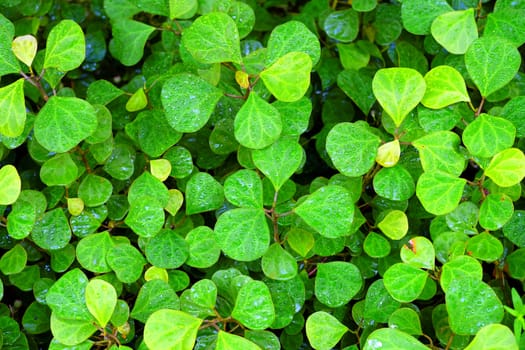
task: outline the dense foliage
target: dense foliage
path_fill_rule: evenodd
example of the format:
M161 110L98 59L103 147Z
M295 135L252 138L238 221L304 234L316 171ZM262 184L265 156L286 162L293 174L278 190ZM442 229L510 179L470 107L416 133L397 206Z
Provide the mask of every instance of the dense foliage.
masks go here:
M525 77L522 64L525 24L525 0L354 0L350 1L164 0L2 0L0 4L0 344L1 349L279 349L509 349L524 349L525 214L522 185L525 174Z

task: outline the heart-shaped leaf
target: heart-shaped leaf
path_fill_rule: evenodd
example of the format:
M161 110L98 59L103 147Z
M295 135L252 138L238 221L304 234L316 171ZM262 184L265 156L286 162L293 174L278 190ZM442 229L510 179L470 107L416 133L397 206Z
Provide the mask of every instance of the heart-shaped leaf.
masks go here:
M431 69L424 77L426 84L426 91L421 102L426 108L439 109L461 101L469 102L470 98L467 92L465 82L462 76L457 70L450 66L443 65Z
M448 51L453 54L460 55L465 53L472 42L478 38L478 31L474 13L474 8L470 8L462 11L453 11L444 13L438 16L432 23L431 28L431 32L436 41L444 47Z

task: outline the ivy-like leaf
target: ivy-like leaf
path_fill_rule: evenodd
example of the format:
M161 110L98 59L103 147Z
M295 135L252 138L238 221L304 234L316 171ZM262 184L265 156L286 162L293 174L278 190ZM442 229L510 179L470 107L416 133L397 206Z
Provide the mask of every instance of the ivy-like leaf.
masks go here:
M15 137L19 136L23 133L26 119L26 112L23 87L24 85L24 79L18 79L18 80L4 87L0 88L0 135L4 135L10 137Z
M239 289L235 303L232 311L231 316L240 322L245 326L253 330L262 330L270 327L275 318L275 312L273 303L270 292L266 284L261 281L251 280L246 283ZM257 305L257 313L253 313L253 305Z
M337 83L344 93L351 98L354 103L358 106L365 115L367 115L376 101L372 88L373 75L371 70L365 69L356 70L354 69L346 69L338 74L337 79Z
M422 0L408 0L402 2L401 12L403 25L407 31L413 34L422 35L430 34L431 30L431 26L436 17L447 12L453 11L453 9L446 0L436 0L432 1Z
M315 34L310 31L304 23L292 20L277 26L273 29L268 40L267 47L266 62L266 66L271 66L280 58L291 52L302 52L307 54L310 56L313 67L317 64L320 58L321 51L319 41Z
M8 164L0 168L0 205L8 205L12 204L16 201L20 194L21 190L21 179L16 168L12 165Z
M348 330L348 328L340 322L335 317L328 313L323 311L317 311L310 315L306 321L306 334L310 343L314 349L330 349L334 347Z
M111 52L120 62L126 66L131 66L139 62L143 55L146 42L155 29L155 27L130 19L129 19L119 17L112 22L113 40L110 45Z
M415 338L404 332L398 329L392 328L382 328L374 331L369 335L364 346L363 350L373 350L377 349L388 350L406 349L417 350L422 350L429 349Z
M460 140L458 134L448 131L438 131L426 135L414 141L412 144L419 152L422 166L424 171L428 172L432 172L436 170L446 172L450 174L459 176L463 172L465 165L465 159L458 151Z
M485 36L492 36L505 38L511 42L515 47L519 47L525 43L525 9L516 9L508 8L506 9L502 9L488 14L483 34Z
M100 279L93 279L87 284L85 292L86 305L91 314L94 316L97 321L99 326L103 328L107 325L115 309L117 302L117 294L115 288L109 283Z
M150 350L180 349L190 349L194 347L198 329L201 324L202 320L192 316L184 312L176 310L163 309L155 312L149 317L145 325L144 332L144 341Z
M396 300L403 303L408 303L417 299L423 290L428 276L426 272L409 264L403 263L397 263L390 266L384 274L384 285L392 297Z
M31 235L33 242L38 246L44 249L54 250L63 248L69 243L72 233L67 219L62 208L57 208L47 212L36 222Z
M318 268L315 280L315 296L320 302L332 308L336 308L345 305L360 291L363 285L363 280L359 268L353 264L347 262L333 261L335 262L322 263L317 265Z
M463 189L466 183L465 179L459 178L437 170L433 170L435 171L423 173L418 180L416 187L416 194L425 209L429 212L436 215L443 215L448 213L455 209L459 203L463 193Z
M464 350L489 350L497 348L511 350L518 350L518 347L515 336L511 330L507 326L500 324L490 324L479 329L471 343Z
M453 11L444 13L440 15L432 22L431 29L432 35L438 43L442 45L446 50L453 54L460 55L465 53L472 42L478 38L478 31L474 16L474 8L470 8L462 11Z
M498 153L493 157L485 171L485 175L492 179L498 186L507 187L520 183L525 176L525 156L521 150L516 148L509 148Z
M463 142L471 154L480 157L488 158L506 149L511 147L514 143L516 133L516 129L513 123L503 118L491 116L487 114L483 113L465 128L462 136Z
M86 51L86 45L84 35L80 26L74 20L63 20L51 29L47 39L45 55L43 68L48 68L52 67L64 72L72 70L80 66L84 60Z
M470 98L467 92L465 82L460 73L454 68L450 66L443 65L431 69L424 77L426 84L425 94L421 102L426 108L439 109L461 101L469 102Z

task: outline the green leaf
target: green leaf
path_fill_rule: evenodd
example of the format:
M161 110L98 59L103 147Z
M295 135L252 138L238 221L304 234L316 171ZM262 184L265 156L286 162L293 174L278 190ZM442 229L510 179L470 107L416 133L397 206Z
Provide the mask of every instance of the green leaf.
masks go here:
M23 87L24 87L24 79L19 79L14 82L4 87L0 88L0 134L9 137L15 137L19 136L23 133L26 120L26 112Z
M96 104L105 105L109 103L118 97L124 94L124 91L116 87L111 83L106 80L101 79L94 82L90 84L87 90L87 101L95 105Z
M50 318L50 327L54 338L64 345L69 346L75 346L84 342L97 331L97 327L95 326L93 321L66 318L60 317L53 311Z
M148 241L145 248L146 257L149 263L156 267L170 269L177 268L185 262L189 255L189 248L187 242L178 234L173 230L167 229L163 229Z
M415 350L422 350L429 349L415 338L400 330L393 328L382 328L374 331L369 335L364 346L363 350L374 350L378 349L387 350L408 349Z
M85 205L91 207L95 207L103 204L107 202L112 194L113 190L113 186L111 182L105 178L97 175L92 174L88 174L82 181L79 186L78 191L78 195L83 201Z
M403 25L408 32L418 35L423 35L430 34L433 21L440 15L454 10L453 9L446 0L436 0L432 1L422 0L408 0L402 2L401 12Z
M235 350L239 349L248 350L261 350L261 348L252 342L243 337L220 330L218 333L217 338L215 350Z
M377 0L354 0L352 3L352 7L355 11L362 12L368 12L374 10L377 5Z
M251 280L246 283L240 288L232 311L231 316L250 329L255 330L262 330L270 327L274 320L275 316L275 312L273 303L270 292L267 286L262 281ZM257 305L257 311L255 314L253 309L254 305Z
M54 315L63 319L86 321L91 321L93 319L86 306L85 299L85 290L88 283L88 279L80 269L76 268L67 272L56 281L49 289L46 295L46 302L52 311Z
M424 78L426 85L426 90L421 102L426 108L439 109L462 101L469 102L470 98L467 92L465 82L461 74L454 67L443 65L434 68L425 74Z
M268 331L258 331L246 330L244 333L244 337L249 340L253 342L263 349L276 350L281 349L281 343L279 339L275 333ZM303 322L304 324L304 319Z
M306 321L306 334L311 346L317 350L325 350L332 349L349 329L333 316L325 311L318 311L311 314Z
M155 197L148 196L136 197L137 204L130 205L128 213L124 221L137 235L144 237L152 237L160 231L164 225L165 219L164 207L155 200L151 200Z
M80 240L76 247L76 256L77 260L83 268L91 272L100 273L110 272L111 270L106 260L106 256L109 251L114 245L108 231L103 232L90 234Z
M191 230L185 237L189 247L189 256L186 262L186 265L198 268L205 268L214 265L219 259L221 251L215 240L213 230L206 226L200 226Z
M425 93L426 85L425 80L418 71L410 68L385 68L377 71L373 79L372 88L375 96L384 110L392 119L397 127L401 125L406 116L415 108L422 99Z
M487 96L508 84L513 78L518 71L521 61L521 57L517 49L509 42L501 38L489 37L481 37L472 43L465 54L465 64L468 72L483 97Z
M462 136L463 142L471 154L480 157L489 158L506 149L511 147L514 143L516 133L516 129L513 123L503 118L491 116L482 112L472 123L470 123L465 129Z
M290 102L276 101L271 104L279 111L282 122L282 129L281 136L289 135L290 136L296 136L305 132L309 126L310 117L312 110L312 103L310 99L304 97L294 102Z
M516 343L516 339L513 333L507 326L499 324L491 324L483 327L478 331L472 341L464 350L488 350L499 349L518 350L518 346Z
M79 170L76 164L72 159L69 153L60 153L45 161L40 170L40 177L43 183L49 186L68 186L77 179Z
M193 17L197 11L198 7L198 0L169 0L169 19L187 19Z
M26 251L22 245L17 244L12 248L4 253L0 259L0 270L4 275L8 275L15 274L22 272L26 265L28 256Z
M401 165L397 165L389 168L383 168L373 177L373 186L376 193L381 196L388 199L398 201L406 200L412 197L415 192L415 184L413 179L409 172Z
M330 38L342 42L351 42L356 38L359 32L359 17L356 11L352 9L346 9L348 10L343 10L331 12L324 20L322 23L322 28Z
M377 148L381 142L380 138L369 130L368 125L360 122L353 123L343 122L335 125L330 131L327 136L326 143L326 150L335 167L345 176L354 177L363 175L369 171L374 164L377 153Z
M516 148L509 148L497 153L491 160L488 166L485 170L485 175L492 179L498 186L507 187L520 183L525 176L525 156L521 150Z
M388 324L390 328L398 329L403 332L413 335L420 335L423 333L421 328L421 324L418 313L412 309L404 307L393 312L388 321Z
M319 41L315 34L304 24L302 22L291 20L275 27L272 31L268 40L265 66L271 66L280 58L291 52L300 52L308 54L310 56L313 67L317 64L320 58L321 51Z
M201 324L202 320L181 311L164 309L154 312L147 321L144 328L144 341L150 350L175 350L190 349L194 346L198 330Z
M317 265L318 269L315 279L315 296L320 302L332 308L340 307L346 304L360 291L363 286L363 280L360 271L356 265L347 262L343 262L333 261L335 262L321 263Z
M310 75L312 68L312 61L308 54L301 52L291 52L279 58L270 66L260 73L260 77L270 92L274 95L276 99L285 102L293 102L302 98L306 92L310 84Z
M472 42L478 38L478 31L474 13L474 8L470 8L462 11L453 11L444 13L440 15L432 22L431 29L432 37L449 52L453 54L460 55L465 53Z
M8 164L1 167L0 170L0 205L8 205L12 204L16 201L20 194L21 190L21 179L16 168L12 165Z
M525 114L523 113L525 109L525 96L519 96L512 99L506 103L501 112L500 116L512 122L516 128L516 137L525 137Z
M503 233L509 240L515 244L520 247L525 247L525 236L521 234L525 228L525 211L521 210L516 210L512 215L511 219L503 226Z
M479 224L485 229L492 231L496 231L505 225L511 218L514 212L514 206L511 198L503 194L488 194L480 206L479 219Z
M425 271L406 263L396 263L389 267L384 274L384 286L392 297L396 300L403 303L408 303L416 300L424 289L428 275Z
M183 31L182 38L182 42L185 47L195 59L203 63L219 63L226 62L241 63L240 40L237 26L232 18L227 14L220 12L212 12L197 18L190 27Z
M75 97L66 97L52 96L39 112L34 125L34 133L38 142L49 151L60 153L67 152L93 133L96 129L97 125L97 114L95 109L92 105L85 101Z
M155 31L155 27L134 20L117 17L112 22L112 26L113 40L110 44L110 50L113 56L119 60L123 65L128 66L134 65L140 61L144 54L144 48L149 36Z
M208 173L200 172L192 175L186 186L186 213L190 215L218 209L223 205L224 199L224 193L221 184Z
M309 251L314 247L315 241L313 234L309 231L297 228L291 228L287 233L287 241L291 248L298 253L303 257L306 257Z
M296 260L289 252L282 248L280 244L274 242L268 249L263 256L261 262L262 271L266 277L276 280L288 280L295 277L298 269Z
M10 21L2 15L0 19L0 76L13 73L18 73L21 69L18 61L14 54L11 46L13 38L15 34L15 28L12 22Z
M293 138L285 137L278 140L267 148L255 150L252 153L252 158L255 165L272 183L276 191L279 191L285 182L295 173L302 163L304 154L303 148Z
M397 210L389 210L386 214L376 226L389 238L393 240L398 240L402 238L407 234L408 230L408 219L406 215L403 211Z
M174 76L164 82L162 89L161 98L162 104L165 110L167 120L171 127L180 132L196 132L206 124L222 95L222 91L218 89L200 77L187 73L182 73Z
M420 236L412 238L408 241L408 245L403 245L400 252L401 259L403 262L419 268L423 268L433 270L435 266L435 254L434 247L431 241L425 237Z
M465 165L465 158L458 152L460 140L458 134L448 131L438 131L426 135L414 141L412 144L419 152L423 169L426 172L433 172L437 170L446 173L459 176L463 172Z
M491 36L504 38L510 41L515 47L519 47L525 43L525 9L519 9L505 8L488 14L483 34L485 36Z
M448 293L449 288L454 284L456 280L468 278L481 281L483 273L482 267L479 261L467 255L461 255L444 264L442 268L440 279L440 284L444 292Z
M351 197L346 189L337 185L328 185L320 188L310 195L294 209L295 213L305 221L310 226L322 235L328 238L335 238L348 235L350 234L353 220L355 207Z
M391 252L391 247L389 241L382 235L378 234L374 232L369 232L366 237L363 243L363 249L367 255L373 258L381 258L386 256Z
M437 215L443 215L449 213L457 207L463 194L463 190L466 183L465 179L459 178L437 170L433 170L435 171L423 173L418 180L416 187L416 195L425 209L430 213Z
M484 326L494 323L500 323L504 315L504 310L501 302L492 288L484 282L473 278L456 279L449 287L445 296L446 300L446 305L449 316L449 320L452 331L460 335L474 335Z
M373 71L366 69L361 69L357 70L353 69L346 69L337 75L337 84L343 91L359 108L365 115L368 115L372 107L376 101L372 88L373 75Z
M132 283L136 281L140 278L144 266L146 262L142 254L134 247L129 244L123 243L119 243L110 248L106 256L107 262L111 269L115 272L118 279L124 283Z
M138 205L145 205L144 199L149 197L149 202L153 202L157 203L162 207L167 205L169 198L169 193L167 187L158 179L148 172L143 172L140 176L135 179L129 188L128 195L128 201L131 206Z
M63 72L70 71L80 66L85 59L86 49L86 45L84 35L80 26L72 20L62 20L55 26L51 30L47 38L44 62L43 68L56 68Z
M87 284L85 292L86 305L91 314L94 316L97 321L99 326L103 328L107 325L113 313L117 303L117 294L115 288L108 282L98 279L93 279Z
M238 207L248 207L259 208L263 207L263 187L262 182L256 172L248 169L241 169L227 177L224 183L224 191L226 199L231 203Z
M29 235L33 228L37 217L36 208L34 204L27 200L19 199L12 205L12 209L7 218L7 231L12 238L17 239L23 239Z
M67 219L62 208L57 208L47 212L36 222L31 235L33 242L42 249L49 250L61 249L69 243L72 233Z
M181 296L181 310L197 317L201 318L205 318L209 316L216 316L214 311L217 297L217 288L213 281L206 279L201 279L192 286L191 288L184 291Z
M22 320L22 324L25 331L30 334L40 334L48 332L50 329L50 321L51 311L47 306L34 301L28 307L24 313Z
M149 317L151 317L154 312L164 309L176 310L180 309L180 302L178 296L170 285L166 282L160 279L155 279L145 282L141 287L130 315L133 318L146 324Z
M263 256L269 246L270 240L270 234L268 225L266 222L266 218L262 209L250 208L240 208L230 210L222 214L217 220L214 231L217 244L226 255L232 259L242 261L253 261Z
M264 148L270 145L278 139L282 130L282 123L279 111L273 106L260 97L256 93L252 92L235 117L234 124L234 131L235 137L240 144L245 147L255 149L259 149Z
M488 232L483 232L479 234L472 237L467 241L466 248L468 254L477 259L488 262L493 262L501 258L504 249L503 245L500 240L496 238Z

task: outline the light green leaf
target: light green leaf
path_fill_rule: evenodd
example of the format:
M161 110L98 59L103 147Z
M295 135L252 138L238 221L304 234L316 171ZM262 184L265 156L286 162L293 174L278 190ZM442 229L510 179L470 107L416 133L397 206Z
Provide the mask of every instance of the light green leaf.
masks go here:
M264 275L275 280L288 280L295 277L298 271L297 263L294 257L289 252L282 248L280 244L274 242L268 249L261 259L261 265Z
M489 324L479 329L471 343L464 350L495 350L499 349L514 350L520 349L516 343L516 339L514 334L507 326L500 324Z
M270 291L265 283L261 281L251 280L246 283L239 289L235 303L232 311L231 316L250 329L255 330L262 330L270 327L275 318L275 311ZM254 305L257 305L257 312L254 312Z
M396 126L400 126L405 118L418 104L422 99L425 93L426 85L425 80L418 71L410 68L398 68L386 68L378 70L375 75L372 82L372 88L375 96L384 110L392 119Z
M11 21L10 21L2 15L0 19L0 76L13 73L17 73L21 70L19 62L13 53L12 47L12 41L15 34L15 27Z
M186 73L182 73L174 76L164 82L162 89L161 98L162 104L165 110L167 120L171 127L180 132L196 132L206 124L222 95L222 91L218 89L200 77Z
M195 317L204 318L211 316L216 316L214 311L217 298L217 287L214 282L208 279L202 279L197 282L189 289L185 290L182 294L180 299L181 303L181 310L195 316Z
M51 331L55 339L65 346L75 346L84 342L97 331L97 328L91 320L86 320L72 319L65 317L64 318L60 317L53 311L50 318L50 325Z
M4 275L8 275L20 273L25 268L27 261L28 256L26 251L22 245L16 244L14 247L3 253L2 257L0 259L0 270Z
M511 218L514 212L514 206L511 198L504 194L495 194L491 193L484 199L480 207L479 216L479 223L483 228L491 231L495 231L503 227Z
M110 236L108 231L90 234L80 240L76 247L76 259L83 268L94 273L103 273L112 271L106 260L106 256L109 251L114 245L114 243Z
M353 220L355 207L352 199L346 188L336 185L328 185L320 188L310 195L294 209L295 213L305 221L310 226L322 235L328 238L334 238L349 235Z
M230 210L224 213L218 218L214 229L216 241L224 253L232 259L242 261L253 261L263 256L269 246L270 240L270 232L263 209L249 208L239 208Z
M202 320L181 311L164 309L154 312L148 319L144 328L144 341L150 350L177 350L192 349L195 343L198 329L201 324Z
M398 329L392 328L382 328L374 331L369 335L364 346L363 350L375 350L379 349L384 350L396 350L400 349L421 350L429 349L415 338L404 332Z
M113 40L110 45L110 50L113 56L119 60L124 66L132 66L140 61L144 54L144 48L150 34L155 31L155 27L134 20L117 17L112 22L112 26Z
M363 286L363 280L359 268L355 265L347 262L337 261L317 264L318 269L315 279L315 296L320 302L332 308L336 308L346 304L360 291Z
M485 175L492 179L498 186L507 187L520 183L525 176L525 156L521 150L516 148L509 148L498 153L493 157L485 171Z
M312 232L303 229L295 228L291 228L287 233L287 242L293 250L300 254L302 257L306 257L309 251L314 247L315 241Z
M148 103L148 99L145 93L144 87L140 87L142 88L137 89L129 99L125 106L127 111L132 112L140 111L146 107Z
M153 279L143 284L139 292L133 308L130 315L133 318L143 323L147 323L147 321L156 311L164 309L176 310L180 309L180 302L179 298L172 287L168 283L161 279Z
M52 96L39 112L34 125L34 133L38 142L49 151L60 153L66 152L77 145L96 130L97 122L96 110L91 104L81 99L74 97L66 97Z
M7 231L12 238L19 240L23 239L29 235L33 228L36 221L37 215L36 205L30 201L20 198L12 205L12 209L7 218Z
M68 244L72 234L70 226L62 208L57 208L47 212L36 222L31 235L33 242L42 249L49 250L54 250L63 248Z
M124 283L132 283L136 281L141 277L143 268L146 262L142 254L134 247L129 244L124 243L120 243L110 248L106 256L107 262L110 268L115 272L118 279Z
M465 82L461 74L454 68L450 66L443 65L431 69L424 77L426 84L425 94L421 102L426 108L439 109L461 101L469 102L470 98L467 92Z
M403 211L397 210L391 210L387 212L387 213L377 225L378 228L389 238L393 240L398 240L402 238L407 234L408 230L408 219L406 215Z
M519 68L521 63L521 57L516 47L502 38L488 37L481 37L472 43L465 54L465 64L468 72L483 97L487 96L508 84L513 79Z
M64 72L72 70L80 66L84 60L86 52L86 45L84 35L80 26L72 20L67 19L61 21L55 26L51 30L47 38L45 55L43 68L56 68L60 71Z
M352 8L356 11L361 12L367 12L371 11L376 8L377 4L377 0L353 0L352 4Z
M433 270L435 265L435 254L434 247L432 243L428 238L421 236L416 237L412 238L408 241L408 246L406 243L401 249L400 254L401 260L405 263L412 265L419 268L423 268Z
M433 172L437 170L443 172L458 176L463 172L465 165L465 158L458 152L460 140L458 134L450 131L437 131L426 135L414 141L412 144L419 152L423 169L426 172Z
M420 335L424 332L422 332L421 324L418 313L414 310L407 307L403 307L393 312L388 321L388 326L391 328L398 329L403 332L413 335Z
M321 311L317 311L310 315L306 321L306 334L311 346L317 350L327 350L331 349L339 342L342 337L349 329L333 316L327 312Z
M219 259L221 252L220 248L215 240L213 230L207 226L198 226L190 231L185 238L189 247L189 256L186 262L186 265L198 268L206 268L215 264Z
M312 103L310 99L306 97L304 97L294 102L290 102L276 101L271 104L280 112L282 123L282 131L281 136L289 135L292 136L296 136L301 134L308 130L310 118L312 111Z
M186 213L189 215L215 210L222 206L224 202L224 194L222 185L209 174L203 172L199 172L191 176L186 186Z
M266 66L271 66L280 58L291 52L302 52L307 54L310 56L313 67L317 64L320 58L321 51L319 41L315 34L311 32L306 25L298 21L291 20L284 23L273 28L267 43L266 62Z
M91 207L95 207L103 204L107 202L112 194L113 190L113 186L111 182L105 178L93 174L89 174L85 176L78 188L78 195L83 201L86 206Z
M150 263L154 266L161 268L172 269L177 268L185 262L189 255L189 248L187 243L183 237L182 237L174 231L169 229L163 229L149 240L145 248L145 254L148 261Z
M131 206L137 205L138 206L142 206L145 204L144 199L149 197L149 202L158 203L162 207L167 205L169 198L169 193L166 185L148 172L143 172L140 176L135 179L130 186L128 192L128 201Z
M485 36L491 36L504 38L510 41L515 47L519 47L525 43L525 8L517 9L505 8L488 14L483 34Z
M503 118L491 116L482 112L473 122L471 122L465 129L462 136L463 142L471 154L480 157L488 158L510 147L514 144L516 133L516 129L513 123Z
M473 236L466 242L466 246L465 248L469 255L479 260L487 262L493 262L501 258L503 254L504 249L503 245L500 240L495 237L486 231L481 233Z
M40 178L45 185L49 186L68 186L77 179L79 170L76 164L72 159L69 153L60 153L45 161L40 170Z
M88 283L88 279L80 269L76 268L67 272L56 281L49 289L45 298L47 304L51 309L56 317L72 320L88 321L91 322L93 318L86 306L85 299L85 290Z
M198 7L198 0L169 0L169 19L188 19L194 16L197 11Z
M401 11L403 25L408 32L418 35L423 35L430 34L432 22L441 14L453 11L453 9L446 0L435 0L431 1L425 0L406 0L402 2Z
M304 96L310 84L310 75L312 68L312 61L309 55L303 52L290 52L276 60L273 64L260 73L260 77L270 92L279 100L285 102L293 102L298 100Z
M434 169L432 172L424 172L418 180L416 187L416 194L425 209L430 213L437 215L442 215L447 214L455 209L458 205L461 199L466 180Z
M154 200L152 202L152 196L145 196L143 197L138 197L137 202L139 204L130 205L127 215L124 221L134 233L142 237L152 237L160 231L164 225L165 218L164 207Z
M454 284L456 280L468 278L477 279L475 280L481 281L483 276L483 270L480 262L472 257L465 255L460 255L445 263L442 268L440 278L440 284L444 292L448 293L449 288Z
M221 12L212 12L197 18L190 27L183 31L182 38L182 42L185 47L195 59L203 63L219 63L226 62L241 63L240 40L238 29L233 19L225 13Z
M278 191L289 178L295 173L302 163L304 155L304 151L297 141L293 138L285 137L278 140L267 148L255 150L252 153L252 158L255 165L262 173L268 177L274 186L275 190Z
M177 189L168 189L169 197L167 205L164 208L170 215L175 216L179 210L182 206L184 199L182 192Z
M376 193L382 197L392 200L399 201L406 200L412 197L415 192L415 183L410 173L401 165L397 165L389 168L383 168L373 177L373 186Z
M390 253L391 249L390 243L386 237L377 233L373 232L369 232L366 237L363 243L363 249L368 256L375 258L381 258L386 256Z
M462 11L453 11L444 13L440 15L432 22L431 29L432 37L449 52L453 54L460 55L465 53L472 42L478 38L478 31L474 13L474 8L470 8Z
M16 201L20 194L21 190L21 179L16 168L12 165L8 164L0 167L0 205L8 205L12 204Z
M117 302L117 294L115 288L109 283L100 279L93 279L87 284L85 292L86 304L87 308L97 321L99 326L103 328L107 325L115 309Z
M503 306L495 292L489 285L482 281L472 278L455 279L455 282L450 285L445 296L451 330L457 334L462 335L474 335L484 326L494 323L499 323L502 321L504 314Z
M351 177L355 177L363 175L369 171L374 164L377 153L377 149L381 142L380 138L375 134L370 131L368 124L358 122L354 123L343 122L335 125L328 134L326 140L326 150L335 167L344 175Z
M252 342L243 337L220 330L217 336L217 338L215 350L236 350L240 349L247 350L261 350L261 348Z
M263 186L260 178L255 171L246 169L241 169L227 177L224 183L224 191L226 199L235 206L240 207L248 207L259 208L263 207Z
M282 130L282 123L279 111L273 106L256 94L252 92L235 117L234 124L234 131L235 137L240 144L245 147L255 149L259 149L264 148L270 145L278 139Z
M390 266L384 274L384 286L392 297L396 300L403 303L408 303L416 300L424 289L428 276L426 272L409 264L403 263L397 263Z
M26 111L23 88L24 84L24 79L19 79L14 82L4 87L0 88L0 134L9 137L15 137L19 136L23 133L26 119Z

